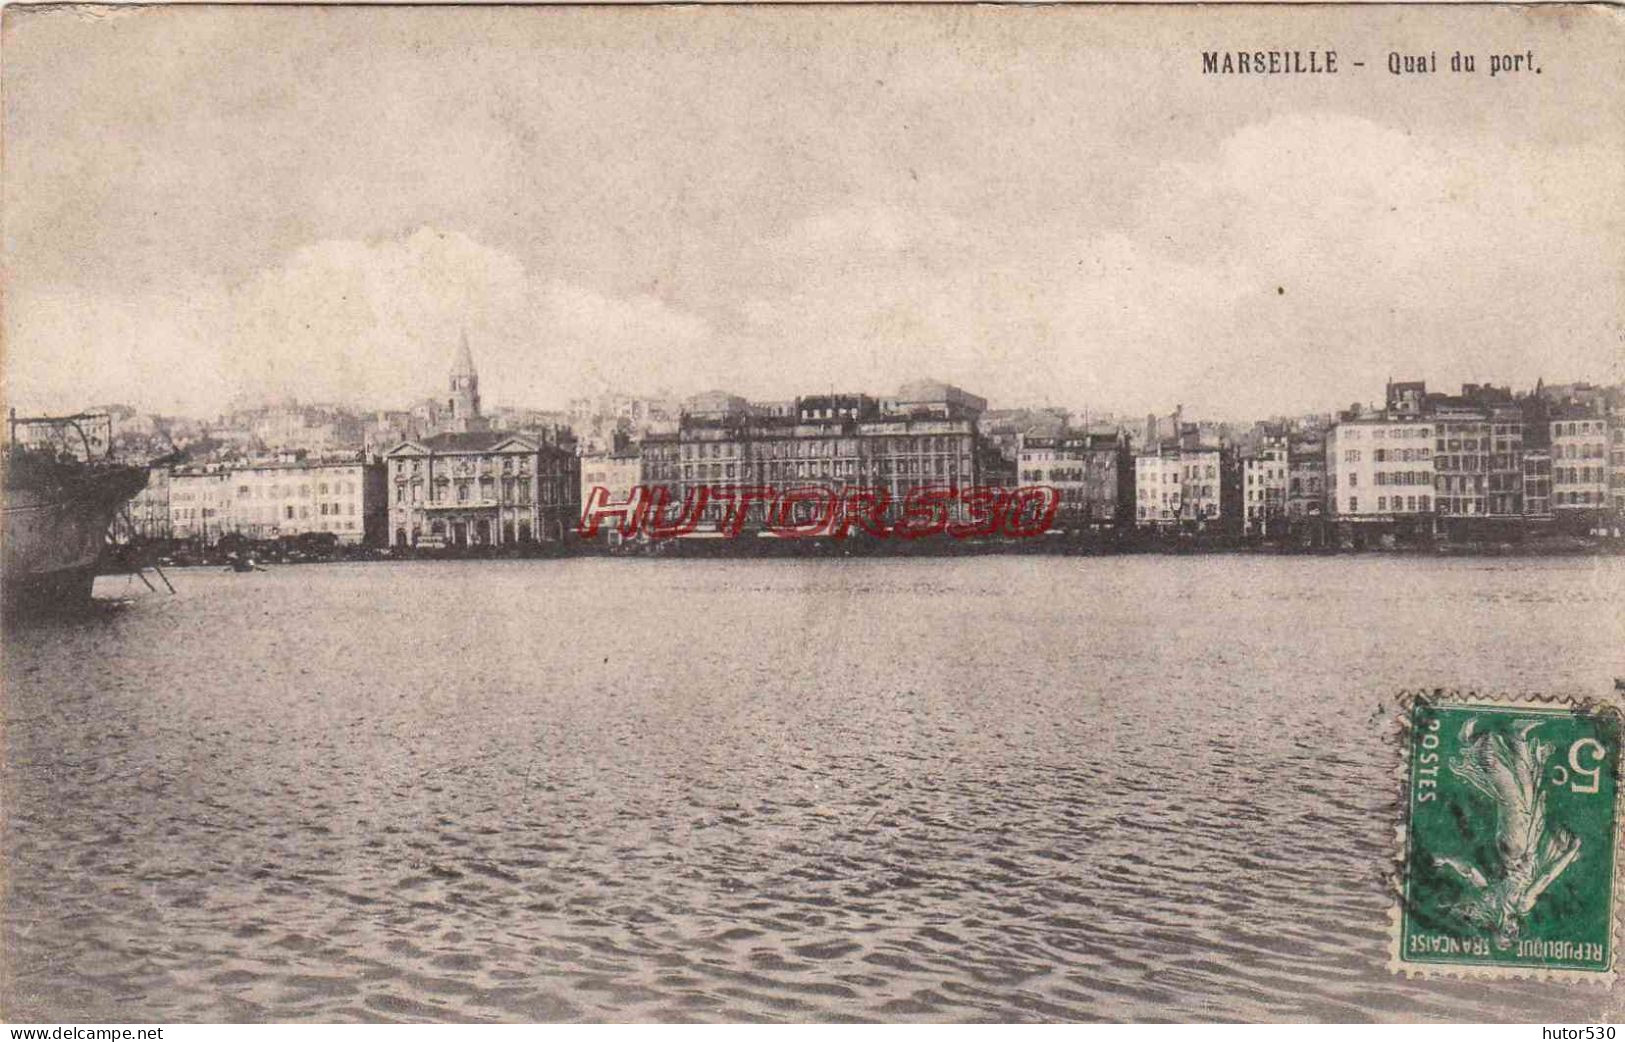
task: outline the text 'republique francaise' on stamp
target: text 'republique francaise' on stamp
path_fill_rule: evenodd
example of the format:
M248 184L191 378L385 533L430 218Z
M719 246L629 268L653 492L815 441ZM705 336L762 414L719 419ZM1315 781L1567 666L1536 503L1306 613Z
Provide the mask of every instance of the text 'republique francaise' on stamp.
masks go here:
M1397 910L1393 925L1393 969L1406 974L1613 980L1619 939L1620 783L1622 713L1616 705L1535 697L1518 698L1436 690L1402 693L1403 785Z

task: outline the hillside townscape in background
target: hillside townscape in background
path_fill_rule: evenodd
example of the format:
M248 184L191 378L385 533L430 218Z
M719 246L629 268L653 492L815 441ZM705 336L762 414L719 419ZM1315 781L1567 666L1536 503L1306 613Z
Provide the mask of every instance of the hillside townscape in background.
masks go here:
M1075 415L1060 408L997 408L965 389L925 379L888 393L821 393L780 401L754 401L720 390L683 398L608 394L572 401L567 411L483 407L476 365L465 338L452 352L444 395L376 413L286 400L238 408L211 420L147 415L117 404L91 409L112 416L116 456L150 463L149 482L117 526L119 539L194 549L266 541L382 551L519 552L573 543L582 506L598 488L603 502L619 503L656 489L675 510L703 487L719 494L702 512L699 536L720 522L727 490L747 486L885 489L895 513L918 487L1051 487L1060 495L1051 535L1076 543L1191 537L1304 547L1356 547L1560 537L1617 539L1625 507L1625 387L1542 383L1524 391L1473 383L1447 394L1417 382L1389 382L1380 402L1326 414L1271 417L1247 424L1207 422L1175 408L1162 416ZM607 524L594 540L618 542L618 529Z

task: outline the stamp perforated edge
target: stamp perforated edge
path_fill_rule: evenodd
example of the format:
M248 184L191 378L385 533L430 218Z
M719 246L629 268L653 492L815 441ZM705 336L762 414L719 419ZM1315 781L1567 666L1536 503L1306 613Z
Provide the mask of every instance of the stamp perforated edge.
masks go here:
M1473 690L1436 688L1399 691L1394 735L1399 746L1393 778L1399 799L1395 835L1396 855L1390 875L1389 931L1390 939L1388 968L1392 974L1415 979L1440 978L1583 982L1609 988L1616 981L1621 940L1625 938L1625 887L1622 883L1621 859L1625 856L1625 833L1620 816L1625 809L1625 765L1615 762L1614 864L1611 888L1612 918L1608 968L1600 971L1513 965L1408 962L1401 959L1406 875L1408 869L1411 802L1410 784L1413 710L1421 700L1456 705L1525 705L1613 715L1625 726L1625 714L1616 700L1535 693L1512 694L1505 692L1486 693Z

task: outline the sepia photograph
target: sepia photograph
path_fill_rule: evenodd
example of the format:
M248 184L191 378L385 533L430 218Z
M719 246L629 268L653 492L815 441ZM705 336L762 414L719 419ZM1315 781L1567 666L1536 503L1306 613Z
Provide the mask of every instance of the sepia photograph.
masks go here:
M0 37L0 397L6 411L0 556L0 1014L13 1039L186 1039L192 1025L595 1024L1217 1024L1602 1025L1617 1019L1625 641L1625 17L1610 5L399 4L8 4Z

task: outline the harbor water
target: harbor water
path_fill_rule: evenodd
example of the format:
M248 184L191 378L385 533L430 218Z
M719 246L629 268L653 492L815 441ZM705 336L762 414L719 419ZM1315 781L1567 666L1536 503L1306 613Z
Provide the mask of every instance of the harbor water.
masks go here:
M1399 689L1440 686L1607 697L1625 669L1625 560L1215 556L1174 557L676 561L645 559L364 563L170 572L178 594L154 594L125 577L99 579L95 613L9 629L4 644L4 1017L13 1021L426 1020L1596 1020L1618 1012L1610 990L1579 985L1397 978L1387 970L1399 754L1392 701Z

